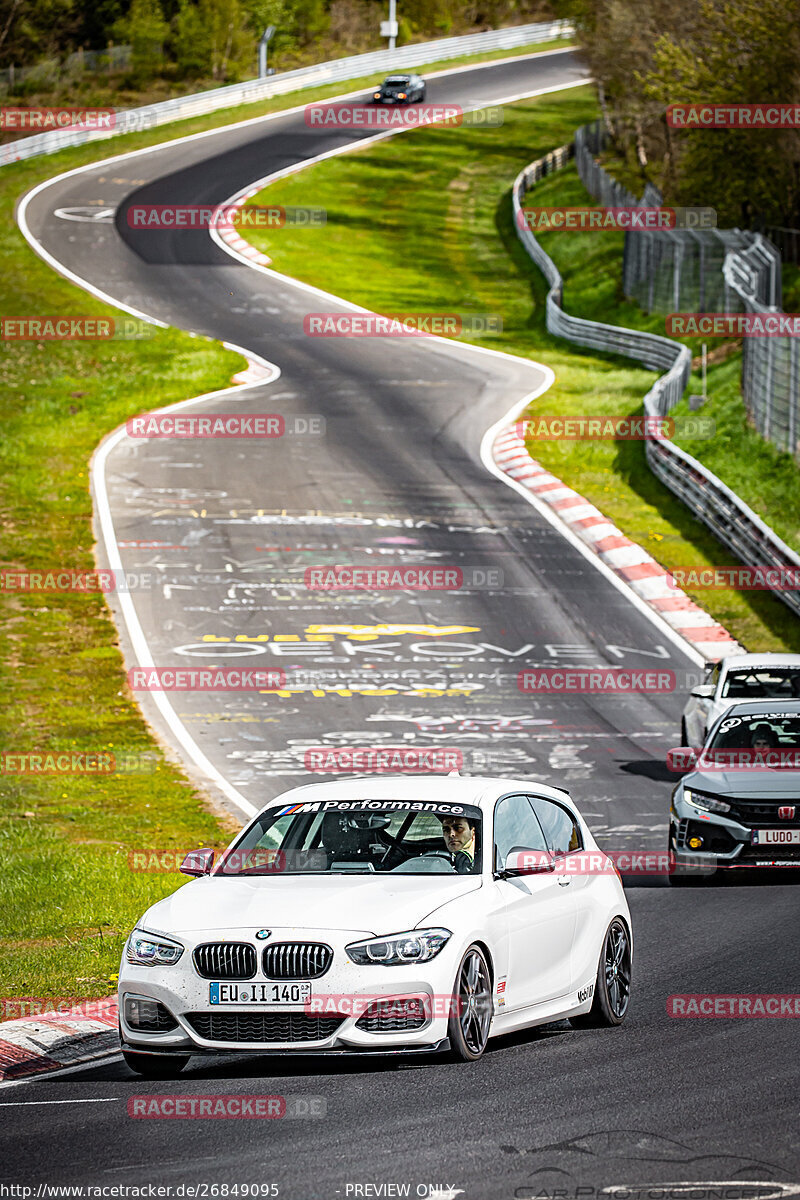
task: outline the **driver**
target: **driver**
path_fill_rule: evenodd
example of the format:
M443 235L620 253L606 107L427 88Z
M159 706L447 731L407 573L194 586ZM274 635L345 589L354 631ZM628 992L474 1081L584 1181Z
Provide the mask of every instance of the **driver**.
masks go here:
M472 873L474 866L476 847L475 840L476 822L468 817L456 816L445 816L441 818L442 832L447 849L450 853L453 867L457 873Z
M751 738L751 748L758 750L763 750L773 748L778 746L778 740L773 729L765 723L760 723L754 726Z

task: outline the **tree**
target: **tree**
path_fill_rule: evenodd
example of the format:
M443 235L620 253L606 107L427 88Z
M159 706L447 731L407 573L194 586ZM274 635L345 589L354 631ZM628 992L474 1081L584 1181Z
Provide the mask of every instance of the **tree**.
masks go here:
M800 90L800 9L795 0L561 0L558 11L575 22L580 46L599 88L604 115L618 149L640 168L643 177L657 181L671 202L715 207L719 225L751 226L759 213L773 223L800 224L800 132L770 132L716 129L677 131L666 125L666 109L672 103L791 102Z
M132 0L131 6L126 16L115 23L113 31L118 41L131 45L131 74L138 80L149 79L158 72L162 65L164 43L169 31L159 0Z
M254 73L256 35L248 22L248 15L240 0L199 0L196 6L187 0L183 0L176 19L175 50L181 72L186 75L210 75L213 80L234 82L245 75Z
M784 102L798 96L798 58L800 54L800 12L794 0L730 0L723 4L700 0L699 9L702 20L690 39L667 31L655 43L652 66L636 76L646 98L665 108L670 102L690 104ZM719 224L750 226L759 213L775 224L796 220L800 209L797 181L800 168L800 134L796 131L722 129L690 130L677 134L678 150L672 189L676 202L709 204L717 209Z

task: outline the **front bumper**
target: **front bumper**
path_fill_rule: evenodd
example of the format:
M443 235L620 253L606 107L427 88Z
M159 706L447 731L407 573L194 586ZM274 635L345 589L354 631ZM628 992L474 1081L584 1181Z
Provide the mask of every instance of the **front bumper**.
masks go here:
M258 969L253 979L239 985L271 983L262 973L260 952L265 945L254 940L255 930L215 930L212 934L172 935L186 947L179 963L165 968L129 965L123 956L119 979L120 1036L124 1049L178 1054L263 1053L373 1053L405 1051L428 1052L445 1048L449 1031L445 998L452 992L461 947L450 941L435 959L425 964L387 967L379 965L357 966L346 957L344 945L368 935L324 930L274 930L271 941L320 941L334 948L332 964L322 977L311 980L313 1012L301 1004L274 1006L249 1003L214 1005L210 1003L210 980L201 977L194 966L193 951L197 945L211 941L251 942L257 951ZM367 1029L359 1027L368 998L422 998L425 1007L424 1020L413 1028ZM126 1012L125 996L158 1001L173 1020L173 1028L154 1033L129 1024Z
M699 874L710 873L717 869L788 868L800 869L800 844L782 846L754 844L751 836L754 829L781 829L788 833L799 828L799 821L780 823L768 812L762 816L745 817L740 811L734 810L730 815L709 812L683 799L681 789L673 795L670 816L669 840L676 867L693 870ZM702 846L693 849L689 844L690 839L701 838Z
M233 1050L227 1044L224 1050L193 1047L164 1048L152 1044L145 1046L134 1044L121 1040L120 1050L140 1053L147 1052L167 1057L204 1056L213 1057L225 1052L245 1053L249 1056L313 1056L318 1054L358 1057L373 1055L400 1055L429 1054L446 1052L450 1047L449 1037L431 1045L413 1046L399 1046L381 1045L360 1049L313 1047L304 1049L296 1046L288 1048L276 1048L272 1045L249 1045L244 1050Z

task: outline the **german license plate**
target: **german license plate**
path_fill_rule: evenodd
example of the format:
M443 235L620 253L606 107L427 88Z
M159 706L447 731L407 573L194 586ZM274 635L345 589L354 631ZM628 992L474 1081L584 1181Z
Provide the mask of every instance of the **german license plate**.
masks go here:
M800 829L772 829L751 830L751 843L755 845L774 846L795 845L800 844Z
M218 982L212 982L209 986L209 1001L211 1005L244 1004L271 1006L296 1006L311 999L311 986L310 982L296 983L249 983L245 984Z

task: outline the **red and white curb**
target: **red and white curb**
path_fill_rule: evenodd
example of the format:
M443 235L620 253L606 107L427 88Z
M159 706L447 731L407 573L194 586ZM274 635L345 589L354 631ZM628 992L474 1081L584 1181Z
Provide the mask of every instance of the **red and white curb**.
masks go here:
M250 357L249 353L241 348L233 346L227 343L222 343L225 347L245 356L248 365L245 369L234 374L231 380L233 384L248 386L267 381L273 381L276 377L276 371L274 365L259 359Z
M89 1001L64 1013L54 1011L15 1019L0 1023L0 1080L8 1082L91 1061L116 1051L119 1047L117 997L113 996L103 1000Z
M223 225L218 224L214 225L215 231L221 240L241 257L260 265L271 265L272 259L245 240L232 224L227 223ZM252 189L237 197L235 201L224 207L239 209L250 199L260 191L261 187L253 187Z
M596 508L532 458L515 427L510 426L500 432L493 443L492 453L495 463L508 476L550 506L562 521L643 600L706 659L715 661L727 654L742 653L743 649L727 630L702 609L671 581L669 573L640 546L627 537Z

